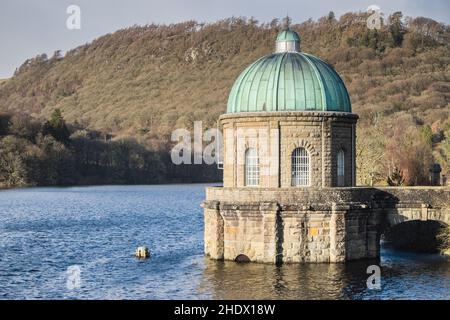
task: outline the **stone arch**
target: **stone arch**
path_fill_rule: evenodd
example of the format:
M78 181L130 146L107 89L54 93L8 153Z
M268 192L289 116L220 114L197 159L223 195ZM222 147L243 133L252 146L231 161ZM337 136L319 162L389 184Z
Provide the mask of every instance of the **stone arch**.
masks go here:
M305 148L311 156L315 156L318 155L314 147L309 141L302 139L299 140L291 144L290 143L289 148L291 155L293 151L297 148Z
M268 152L268 147L265 148L261 145L265 142L258 138L259 139L245 139L245 141L243 145L243 156L245 157L246 152L250 149L255 149L257 152L260 159L260 163L262 160L263 164L267 161L264 160L270 156L266 153Z
M375 245L377 248L379 256L380 240L383 234L384 235L392 230L397 226L406 223L416 221L428 222L431 221L438 222L443 226L450 226L450 210L445 208L429 208L429 206L425 204L420 205L414 204L409 207L405 207L393 209L386 209L378 211L377 215L381 218L377 220L375 228L376 236L376 241Z
M334 147L336 153L341 150L343 150L346 154L348 151L348 146L347 146L343 143L337 143Z
M259 141L249 140L245 140L244 147L244 152L249 149L254 148L252 149L257 149L257 151L260 147L260 146L258 142Z
M269 143L269 133L267 128L255 126L256 127L244 127L238 128L238 131L236 133L236 137L239 139L243 139L243 143L244 149L255 148L259 150L264 149L263 144ZM268 147L265 148L268 149Z
M239 254L239 256L238 254L234 260L235 262L242 263L246 263L251 262L250 258L247 255L243 254Z
M390 213L388 215L382 230L383 231L388 228L391 228L395 226L404 222L413 221L435 221L439 222L444 225L450 226L450 212L446 212L442 210L437 210L433 212L428 212L427 208L423 208L419 213L419 210L406 210L402 212Z
M390 222L386 228L380 233L379 239L382 239L388 243L390 247L395 249L419 253L436 253L441 250L443 242L438 238L444 228L448 227L448 224L439 219L432 219L424 220L413 217L409 220L403 215L402 219L398 219Z

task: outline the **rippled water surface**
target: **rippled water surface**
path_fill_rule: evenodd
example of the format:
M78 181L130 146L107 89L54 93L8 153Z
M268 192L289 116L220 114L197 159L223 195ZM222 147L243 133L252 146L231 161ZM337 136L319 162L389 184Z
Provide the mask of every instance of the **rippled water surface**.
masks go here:
M361 262L342 264L269 265L211 261L203 257L203 220L200 206L206 185L190 185L77 187L71 188L37 188L0 191L0 299L219 299L450 299L450 261L437 255L419 255L383 249L381 262L382 272L382 290L367 290L366 285L366 267L374 262ZM76 265L81 269L79 288L67 287L67 268ZM133 256L134 249L141 244L148 246L153 254L150 260L137 261Z

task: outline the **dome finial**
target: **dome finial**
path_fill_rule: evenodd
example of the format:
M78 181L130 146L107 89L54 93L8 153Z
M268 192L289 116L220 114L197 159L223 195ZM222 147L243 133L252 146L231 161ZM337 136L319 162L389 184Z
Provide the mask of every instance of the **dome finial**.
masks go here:
M276 53L291 52L300 52L300 37L296 31L290 29L291 19L288 15L283 19L282 27L283 25L283 30L278 34L276 42Z
M283 30L288 30L290 29L291 19L288 14L287 14L285 18L283 20L283 24L282 22L283 28Z

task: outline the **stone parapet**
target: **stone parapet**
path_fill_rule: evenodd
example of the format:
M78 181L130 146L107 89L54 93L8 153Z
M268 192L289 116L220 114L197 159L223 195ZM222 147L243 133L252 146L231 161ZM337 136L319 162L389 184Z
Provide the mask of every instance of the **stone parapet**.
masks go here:
M291 205L309 206L313 203L317 206L335 203L362 203L380 208L389 207L415 206L420 207L424 202L432 207L446 207L450 206L450 187L395 187L373 188L368 187L332 188L297 188L293 187L289 188L238 188L208 187L206 190L206 201L214 200L222 202L234 203L261 202L267 201L279 203L281 206L286 205Z

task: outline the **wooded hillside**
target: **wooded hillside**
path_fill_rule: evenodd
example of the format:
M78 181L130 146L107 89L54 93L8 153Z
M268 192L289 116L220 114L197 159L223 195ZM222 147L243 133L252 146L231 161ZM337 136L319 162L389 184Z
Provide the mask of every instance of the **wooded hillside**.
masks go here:
M112 142L131 141L149 152L157 153L161 163L160 173L157 181L169 181L163 172L168 171L167 154L171 148L170 135L174 128L193 128L193 121L204 120L204 128L215 126L218 116L225 111L228 94L235 79L243 69L257 58L273 51L275 38L282 25L277 19L267 24L244 18L231 18L210 24L201 24L194 21L170 25L133 26L101 37L90 43L71 50L63 58L58 51L51 57L41 55L27 61L17 69L12 78L0 83L0 110L5 120L0 128L0 161L8 162L11 157L25 158L22 152L15 152L15 156L5 155L14 152L8 144L13 137L19 137L16 128L22 125L13 122L24 118L23 114L29 115L42 126L55 109L60 109L73 137L96 141L101 137L112 136ZM331 63L342 76L350 93L353 111L360 115L358 130L358 179L360 184L385 183L392 174L401 173L404 184L426 184L428 180L428 167L433 162L439 162L446 173L450 173L450 69L449 26L424 17L406 18L399 13L390 15L380 30L371 30L366 27L366 13L348 13L337 19L331 13L316 21L310 20L290 26L300 34L302 51L316 55ZM37 133L26 139L35 147ZM75 152L71 144L65 144L71 153ZM0 173L0 181L10 173ZM25 168L23 174L27 175L31 169ZM86 134L94 130L98 135ZM88 158L86 166L93 165ZM102 182L99 178L89 182ZM25 176L25 184L31 180Z

